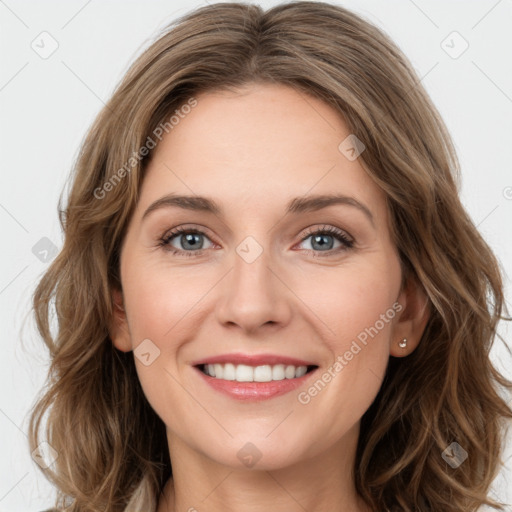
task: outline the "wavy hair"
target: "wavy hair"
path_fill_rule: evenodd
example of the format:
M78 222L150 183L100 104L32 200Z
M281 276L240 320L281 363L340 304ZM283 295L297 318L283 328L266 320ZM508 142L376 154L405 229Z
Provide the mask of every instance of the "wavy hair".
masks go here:
M136 59L88 131L75 162L65 209L59 200L59 217L64 235L63 247L34 290L33 304L37 327L52 357L46 386L31 410L29 435L31 451L44 439L58 452L58 458L44 473L57 489L56 506L75 512L154 510L159 493L172 473L164 425L145 399L135 369L133 354L117 351L108 335L113 312L112 288L121 289L119 265L120 249L152 151L142 151L170 116L204 91L233 90L250 83L283 84L323 101L340 113L349 128L367 147L359 157L362 165L386 195L392 233L405 274L416 278L427 294L432 313L418 348L407 358L391 358L377 398L362 419L354 470L357 491L374 511L474 511L483 503L499 508L487 495L501 464L505 422L512 412L498 390L512 385L492 364L488 355L498 335L497 326L507 316L500 265L459 201L459 163L448 130L406 57L383 31L345 8L324 2L300 1L281 4L265 11L260 6L237 2L215 4L196 9L166 27ZM458 468L449 467L440 454L455 441L470 455ZM56 333L51 332L52 311L56 316Z

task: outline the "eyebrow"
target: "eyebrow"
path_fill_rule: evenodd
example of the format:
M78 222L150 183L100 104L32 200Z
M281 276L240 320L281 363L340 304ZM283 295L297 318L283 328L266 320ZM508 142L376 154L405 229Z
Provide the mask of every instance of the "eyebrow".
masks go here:
M311 195L303 197L298 197L293 199L287 203L285 211L287 213L296 214L320 210L333 205L346 205L354 207L363 212L375 228L374 218L371 212L367 206L352 197L338 194L339 195ZM142 221L152 212L162 208L172 207L176 207L187 210L204 212L213 214L219 216L223 216L223 210L215 201L209 198L201 196L168 194L160 198L154 202L147 208L142 217Z

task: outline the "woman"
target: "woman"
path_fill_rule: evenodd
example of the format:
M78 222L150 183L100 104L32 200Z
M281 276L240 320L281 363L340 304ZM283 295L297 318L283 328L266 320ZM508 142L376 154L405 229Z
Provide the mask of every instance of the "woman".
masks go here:
M499 467L504 422L512 413L496 387L511 385L492 365L488 355L504 308L503 285L497 260L460 204L455 178L459 167L449 133L406 58L382 31L344 8L320 2L294 2L263 11L259 6L236 3L210 5L188 14L168 29L137 59L90 130L79 156L67 205L61 217L66 243L35 291L34 305L38 326L52 356L48 390L35 406L31 421L31 450L45 439L52 448L52 463L44 470L59 492L57 506L72 511L302 511L475 511L481 504L498 505L485 496ZM59 331L52 336L49 321L54 300Z

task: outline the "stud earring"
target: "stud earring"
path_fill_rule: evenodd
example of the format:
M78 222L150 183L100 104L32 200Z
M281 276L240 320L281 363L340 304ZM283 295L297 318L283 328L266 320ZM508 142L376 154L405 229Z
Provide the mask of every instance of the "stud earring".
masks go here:
M405 348L407 345L407 339L405 338L401 340L398 344L400 348Z

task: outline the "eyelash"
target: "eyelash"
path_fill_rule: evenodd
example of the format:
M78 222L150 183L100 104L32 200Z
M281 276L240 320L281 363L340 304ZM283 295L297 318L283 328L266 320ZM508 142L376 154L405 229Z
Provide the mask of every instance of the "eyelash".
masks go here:
M314 257L327 257L342 251L352 249L354 245L354 241L349 238L344 232L332 226L325 226L319 229L317 228L312 228L301 238L301 243L308 239L310 236L323 234L332 236L340 241L344 247L340 247L336 249L331 249L327 251L322 251L306 250L307 252L312 253ZM184 234L199 234L208 237L205 232L195 228L190 228L178 227L169 232L166 232L164 236L159 239L158 246L171 253L177 255L182 255L188 257L197 257L203 254L208 249L202 249L194 251L183 251L170 246L170 241L179 235ZM320 254L324 252L327 254Z

